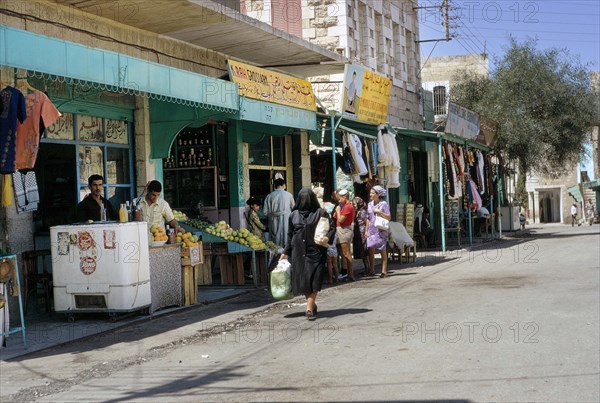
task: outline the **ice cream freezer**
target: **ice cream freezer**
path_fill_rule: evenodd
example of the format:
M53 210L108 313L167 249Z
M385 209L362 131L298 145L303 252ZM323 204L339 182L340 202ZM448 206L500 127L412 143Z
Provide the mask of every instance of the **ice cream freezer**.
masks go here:
M74 320L74 314L84 312L107 312L112 320L120 312L148 311L151 304L151 293L148 242L148 230L146 222L117 223L112 221L50 227L52 258L54 308L56 312L68 314L69 320Z

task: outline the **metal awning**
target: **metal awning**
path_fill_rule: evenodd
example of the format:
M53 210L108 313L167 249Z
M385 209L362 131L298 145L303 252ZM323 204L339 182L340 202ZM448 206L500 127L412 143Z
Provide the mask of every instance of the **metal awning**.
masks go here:
M227 81L167 66L107 50L85 46L77 43L50 37L12 27L0 26L0 65L24 69L52 76L61 77L78 82L92 83L109 91L143 95L147 94L154 98L206 109L217 112L236 113L239 109L239 101L237 85Z
M271 26L211 0L112 0L108 8L106 0L53 0L56 3L82 10L83 12L108 18L120 23L218 52L261 67L271 68L286 73L302 77L333 74L343 72L347 58Z
M575 202L581 202L583 201L583 197L580 190L580 186L579 185L575 185L568 188L567 189L568 193L577 201Z

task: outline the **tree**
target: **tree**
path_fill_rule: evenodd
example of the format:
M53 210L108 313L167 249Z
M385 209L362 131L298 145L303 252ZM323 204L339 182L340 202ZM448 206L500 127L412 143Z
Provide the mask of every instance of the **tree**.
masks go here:
M525 193L525 175L531 171L552 177L557 177L563 174L586 154L585 144L589 141L588 132L596 119L597 99L591 85L591 74L588 68L572 60L565 49L536 50L537 41L532 39L518 44L512 37L506 54L496 62L497 69L487 78L466 72L453 81L450 96L452 101L498 122L499 130L496 147L509 160L518 161L519 177L517 183L517 196L524 203L528 198L519 197L519 193Z

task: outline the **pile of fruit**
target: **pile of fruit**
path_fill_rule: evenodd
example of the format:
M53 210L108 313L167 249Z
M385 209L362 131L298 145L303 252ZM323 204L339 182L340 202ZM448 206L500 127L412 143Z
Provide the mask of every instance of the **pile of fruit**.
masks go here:
M199 246L199 240L198 236L194 235L190 232L183 233L179 232L178 232L176 237L176 241L182 243L183 243L182 247L190 247Z
M166 241L168 240L168 236L166 235L165 230L161 227L160 227L155 224L153 224L150 229L150 236L149 240L152 241L156 242L161 241Z
M180 211L176 210L172 210L176 220L179 222L188 220L188 218L186 214Z
M265 246L269 249L274 252L278 252L280 248L282 247L276 244L272 241L267 241L266 243L265 241Z
M229 241L235 242L253 249L262 249L266 248L265 243L258 237L246 229L233 230L225 221L221 221L216 224L208 226L204 229L205 232L220 237Z
M190 219L185 222L186 224L195 228L199 230L202 230L208 226L212 224L204 219L196 218L194 219Z

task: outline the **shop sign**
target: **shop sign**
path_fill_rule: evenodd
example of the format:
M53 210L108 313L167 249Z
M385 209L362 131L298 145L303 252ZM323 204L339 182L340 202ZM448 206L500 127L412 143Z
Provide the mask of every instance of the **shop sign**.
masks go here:
M243 120L288 127L310 130L316 130L316 113L305 110L272 103L258 101L253 99L241 98L240 107L240 118Z
M451 134L475 141L480 132L480 120L479 115L475 112L454 103L450 102L449 105L446 124L444 131L449 134Z
M385 123L387 119L389 100L391 89L391 80L367 69L361 66L349 64L345 65L344 80L344 84L341 109L342 113L366 122L377 124Z
M228 63L229 74L232 81L238 84L239 91L239 95L248 98L302 109L315 112L317 109L312 84L308 81L235 61L229 60Z

